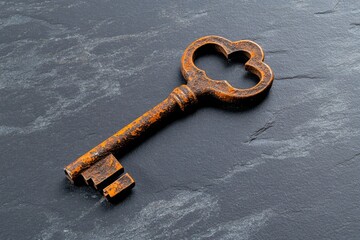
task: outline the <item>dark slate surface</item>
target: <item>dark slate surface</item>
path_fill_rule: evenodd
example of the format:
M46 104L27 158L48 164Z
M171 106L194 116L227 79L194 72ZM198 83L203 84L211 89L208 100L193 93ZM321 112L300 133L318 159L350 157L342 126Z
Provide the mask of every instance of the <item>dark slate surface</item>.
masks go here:
M11 1L0 1L0 141L1 151L0 186L0 239L360 239L360 156L359 143L360 119L359 98L360 82L360 4L359 0L335 1L330 0L222 1L75 1L69 0L47 1L33 0ZM273 69L276 77L271 93L261 104L246 111L231 111L219 108L204 108L166 127L121 159L125 168L138 182L131 195L118 205L110 205L95 191L87 187L74 187L64 178L63 167L163 99L183 81L179 73L179 61L185 46L199 37L211 34L220 35L232 40L251 39L259 43L265 51L266 61ZM247 77L241 65L229 65L217 56L206 56L197 61L215 78L227 78L236 86L251 86L252 80Z

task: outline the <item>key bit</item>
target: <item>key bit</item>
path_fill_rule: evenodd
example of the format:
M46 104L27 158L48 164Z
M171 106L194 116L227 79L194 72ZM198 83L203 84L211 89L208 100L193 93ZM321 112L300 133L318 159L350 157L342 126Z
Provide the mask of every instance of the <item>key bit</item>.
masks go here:
M111 200L116 197L124 193L125 193L135 186L135 182L133 178L127 173L126 173L123 175L115 181L105 188L103 189L103 193L105 197L109 200Z
M249 40L244 40L233 42L218 36L207 36L198 39L189 45L185 50L181 60L181 72L187 83L174 89L166 99L156 106L92 149L76 160L65 167L65 173L71 181L76 181L81 175L88 184L93 183L95 187L99 188L99 185L106 182L115 174L123 169L112 154L124 149L131 144L138 138L147 131L151 130L156 124L165 119L172 114L184 112L193 107L200 101L212 97L222 102L234 104L241 103L245 100L253 100L265 95L271 87L273 82L274 76L270 67L263 62L264 58L264 53L259 45ZM243 52L249 58L245 65L245 69L257 75L260 80L255 86L247 89L241 89L232 87L226 80L213 80L206 75L205 71L200 69L195 65L194 61L197 50L206 45L212 45L227 58L234 52ZM127 173L104 188L103 193L106 197L111 199L135 186L135 180Z
M81 174L85 181L88 185L93 185L96 189L101 188L101 186L105 184L106 180L108 180L112 178L112 177L124 172L124 168L123 167L111 153L110 155L97 162L87 169L82 172Z

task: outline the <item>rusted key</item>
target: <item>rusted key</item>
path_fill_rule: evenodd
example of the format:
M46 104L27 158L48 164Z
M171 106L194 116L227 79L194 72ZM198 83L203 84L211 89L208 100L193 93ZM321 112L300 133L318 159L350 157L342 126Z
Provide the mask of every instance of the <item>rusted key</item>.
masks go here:
M187 83L174 89L166 99L156 106L113 135L67 166L64 169L67 176L72 182L82 177L87 184L94 185L95 188L103 189L103 193L109 200L124 192L134 187L135 183L134 179L127 173L119 177L119 174L123 172L123 168L113 155L114 152L118 152L122 150L146 131L150 129L158 122L175 112L183 112L195 105L204 98L210 96L227 103L237 103L247 99L253 99L269 90L272 84L274 76L270 67L263 62L264 58L264 53L259 45L249 40L244 40L233 42L218 36L206 36L196 40L187 47L181 59L181 72ZM218 51L228 58L231 53L238 52L244 52L249 59L245 64L245 69L257 75L260 80L255 86L247 89L240 89L232 87L226 80L213 80L208 77L204 71L195 66L194 62L196 50L206 45L212 45Z

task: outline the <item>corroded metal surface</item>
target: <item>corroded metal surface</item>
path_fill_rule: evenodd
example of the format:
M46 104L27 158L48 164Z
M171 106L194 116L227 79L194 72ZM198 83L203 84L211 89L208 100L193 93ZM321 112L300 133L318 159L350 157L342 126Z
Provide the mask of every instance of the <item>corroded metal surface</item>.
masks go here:
M135 182L133 178L127 173L126 173L123 175L115 181L105 188L103 189L103 193L106 198L110 200L111 200L120 195L121 194L125 193L135 186Z
M85 181L88 185L92 185L97 189L108 179L114 176L124 172L124 168L123 167L112 154L109 154L108 156L92 165L81 173L82 176Z
M155 124L164 119L172 113L177 112L183 112L193 106L204 97L211 96L223 102L235 104L247 99L253 99L270 89L274 77L271 68L263 62L264 58L264 54L260 46L254 42L247 40L232 42L224 38L217 36L207 36L199 39L190 44L186 49L181 60L181 72L187 83L174 89L168 97L159 104L101 143L64 168L67 177L72 181L76 181L80 176L97 181L103 181L113 174L114 168L108 167L109 164L99 162L107 161L109 154L123 150L133 141L152 128ZM195 55L197 50L206 45L212 45L227 58L231 53L238 52L243 52L247 55L249 59L245 64L245 68L258 76L260 80L254 87L246 89L240 89L232 87L226 80L212 80L206 75L205 71L198 68L194 63ZM134 181L127 173L105 188L104 195L112 197L126 189L132 188ZM132 184L124 184L125 177ZM98 167L103 169L97 172ZM115 158L111 155L111 159Z
M271 86L274 78L272 70L267 64L263 62L264 58L264 53L260 46L254 42L249 40L244 40L233 42L221 37L215 36L207 36L199 39L190 44L186 49L182 57L181 66L181 71L183 76L186 80L189 87L197 96L210 95L218 99L223 102L234 103L246 99L253 98L269 89ZM253 73L259 77L260 81L253 87L246 89L240 89L232 87L226 80L212 80L206 75L205 71L200 69L194 64L195 54L197 50L206 45L212 45L227 58L228 58L230 54L237 52L244 52L249 59L245 64L245 69Z

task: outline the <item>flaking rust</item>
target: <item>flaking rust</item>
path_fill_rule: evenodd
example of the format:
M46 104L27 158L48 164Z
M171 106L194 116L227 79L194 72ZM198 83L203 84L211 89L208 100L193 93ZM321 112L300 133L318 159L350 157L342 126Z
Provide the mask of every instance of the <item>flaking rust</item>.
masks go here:
M92 149L76 160L64 168L66 175L73 183L80 178L84 179L86 183L102 190L103 195L110 200L128 191L135 186L135 180L127 173L120 175L123 171L123 168L113 155L116 151L121 151L147 131L151 130L158 122L177 112L185 112L190 108L197 105L198 102L207 97L213 97L223 102L235 104L242 102L243 100L254 99L261 96L269 90L272 84L274 77L273 73L270 67L263 62L264 58L264 53L259 45L249 40L244 40L233 42L218 36L206 36L196 40L188 46L185 50L181 60L181 72L187 83L174 89L166 99L156 106ZM245 64L245 69L257 75L260 80L255 86L247 89L240 89L232 87L226 80L212 80L206 75L205 71L198 68L194 63L196 51L200 48L207 45L212 45L227 58L233 53L238 52L244 52L249 59ZM119 178L114 180L114 176Z

